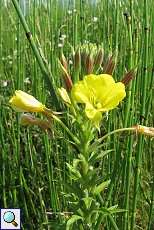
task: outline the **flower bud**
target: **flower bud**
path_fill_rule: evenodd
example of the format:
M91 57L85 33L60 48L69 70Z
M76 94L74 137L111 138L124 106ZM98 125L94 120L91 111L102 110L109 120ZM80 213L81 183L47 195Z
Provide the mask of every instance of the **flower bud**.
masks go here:
M91 55L92 54L89 54L86 59L86 64L85 68L86 70L86 74L91 74L93 71L94 64L94 60Z
M27 126L30 125L28 126L36 125L40 127L43 131L48 131L49 134L50 132L51 123L47 120L43 120L38 118L36 118L30 114L26 113L28 114L22 114L20 118L20 121L21 125Z
M108 59L103 68L103 73L112 75L113 72L115 67L114 57L112 54Z
M62 65L60 61L59 60L59 65L61 70L63 79L67 90L70 91L72 89L73 83L71 77L67 71L67 69L65 69L63 65Z
M66 59L63 53L62 54L60 61L63 66L67 72L68 69L68 64Z
M131 69L133 70L131 70L125 74L122 80L120 81L126 86L128 86L129 82L134 78L135 74L135 70Z
M61 97L66 104L69 105L71 104L71 101L67 92L66 89L62 88L59 88L58 91Z
M153 137L154 137L154 127L150 127L139 125L134 126L136 129L137 133L139 133Z
M43 112L46 107L40 102L32 96L20 90L16 90L15 93L15 95L11 98L9 102L12 108L18 112Z

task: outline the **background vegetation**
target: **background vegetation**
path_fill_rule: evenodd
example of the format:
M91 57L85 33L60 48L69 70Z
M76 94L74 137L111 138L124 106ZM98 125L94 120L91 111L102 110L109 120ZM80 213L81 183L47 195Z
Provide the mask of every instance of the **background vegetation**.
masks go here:
M20 126L20 117L9 108L8 101L16 89L20 89L33 95L38 99L57 111L59 106L52 95L52 90L46 81L45 74L41 71L39 63L35 58L12 2L8 2L1 0L0 5L0 163L0 207L11 208L22 208L22 229L59 229L53 225L54 221L61 223L68 217L69 205L64 195L65 189L61 182L67 180L65 161L72 161L73 157L72 151L61 135L60 127L53 133L54 139L50 138L36 127L25 128ZM102 122L102 134L117 128L128 127L137 124L143 124L149 126L154 126L152 97L154 77L153 73L154 67L154 0L127 0L123 1L117 0L88 1L84 0L68 1L64 4L57 0L50 0L43 4L34 0L24 12L25 17L37 47L44 62L48 67L51 73L50 79L55 87L62 85L61 77L58 70L57 59L63 52L67 58L70 70L72 66L72 57L73 51L78 45L86 43L94 43L103 47L106 55L114 52L116 59L116 67L114 74L115 80L120 80L126 71L132 68L136 68L136 76L127 90L127 96L123 104L117 109L109 113L109 119ZM104 158L101 163L101 171L104 178L111 178L112 182L109 190L102 194L104 199L111 205L117 204L128 211L114 216L118 226L113 227L107 219L104 229L144 229L152 230L154 226L154 210L153 206L154 194L154 143L150 137L124 134L112 136L108 139L107 149L114 149L114 151Z

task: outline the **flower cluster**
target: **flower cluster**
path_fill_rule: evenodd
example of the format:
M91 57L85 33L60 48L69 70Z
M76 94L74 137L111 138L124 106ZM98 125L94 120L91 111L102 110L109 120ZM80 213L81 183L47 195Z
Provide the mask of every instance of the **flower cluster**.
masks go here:
M115 82L111 75L106 74L102 74L98 75L91 74L84 77L84 79L79 81L73 85L69 96L67 92L64 88L59 89L59 93L66 104L70 106L72 101L76 104L80 104L80 103L85 105L85 113L88 119L91 120L94 125L98 128L102 117L102 113L114 109L119 103L126 96L125 89L125 85L121 82L115 83ZM19 112L38 112L43 113L48 110L42 103L37 100L32 96L20 90L16 90L14 96L10 99L10 103L13 109Z

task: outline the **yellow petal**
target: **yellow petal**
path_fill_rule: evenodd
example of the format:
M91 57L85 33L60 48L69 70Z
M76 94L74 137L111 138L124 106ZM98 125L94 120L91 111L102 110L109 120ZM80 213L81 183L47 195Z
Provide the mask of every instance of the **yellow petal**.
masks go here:
M85 105L85 110L87 117L93 121L94 123L98 125L101 119L101 114L102 112L106 112L116 107L122 99L126 96L124 84L120 82L116 83L115 82L112 76L107 74L103 74L97 75L91 74L86 76L83 80L78 82L73 86L71 94L72 94L72 97L76 103L84 103Z
M104 99L103 104L103 108L107 110L105 111L111 110L116 107L118 106L119 102L123 100L126 95L125 88L124 84L120 82L116 83L115 83L114 87L112 89L112 93L111 93L105 98Z
M86 105L85 112L87 116L91 121L92 119L92 121L97 128L99 127L100 122L102 118L102 116L101 112L94 108L91 104L87 103Z
M85 80L90 89L90 90L93 95L93 96L97 102L96 106L98 107L99 104L100 111L107 111L112 109L116 107L122 99L126 96L124 84L120 82L116 83L115 82L111 75L106 74L94 75L93 74L85 76ZM100 105L101 103L101 107Z
M108 95L108 93L112 91L111 90L112 86L116 83L115 82L112 76L107 74L103 74L97 75L92 74L85 76L85 78L84 78L90 90L90 92L94 92L93 93L97 99L99 99L104 95Z
M77 83L72 87L71 94L73 100L78 103L85 103L89 102L89 96L90 92L88 87L86 83L87 82L81 81L80 81Z
M20 90L16 90L18 91L15 91L15 95L11 98L9 102L12 108L16 110L18 112L43 112L45 107L44 105L32 96Z

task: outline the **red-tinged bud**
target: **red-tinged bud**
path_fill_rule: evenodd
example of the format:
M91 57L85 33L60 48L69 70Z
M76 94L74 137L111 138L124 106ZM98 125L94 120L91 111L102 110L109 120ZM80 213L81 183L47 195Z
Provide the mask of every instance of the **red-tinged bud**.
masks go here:
M62 54L60 61L63 66L67 72L68 70L68 63L63 53Z
M71 76L67 73L64 75L63 75L66 88L68 92L71 91L73 84L72 79L71 81Z
M104 53L103 49L100 49L97 53L95 57L94 63L94 67L98 68L99 67L101 66L103 61Z
M51 123L47 120L43 120L35 117L30 114L26 113L28 114L22 114L20 118L20 123L25 126L31 126L35 125L39 126L42 130L47 131L51 128Z
M94 65L94 61L92 57L91 58L91 54L89 54L86 59L86 64L85 68L86 70L86 74L91 74L93 71Z
M103 73L110 74L108 75L112 75L114 70L115 66L114 56L112 54L108 59L104 66L103 67Z
M61 63L59 60L59 65L61 70L63 79L66 87L67 91L70 91L72 89L73 83L71 77L67 71Z
M135 74L135 70L131 70L127 73L126 73L121 81L125 86L129 86L128 85L133 78L134 78Z
M87 55L86 51L82 51L81 54L81 63L83 67L84 65L84 69L86 65L86 60L88 55Z

